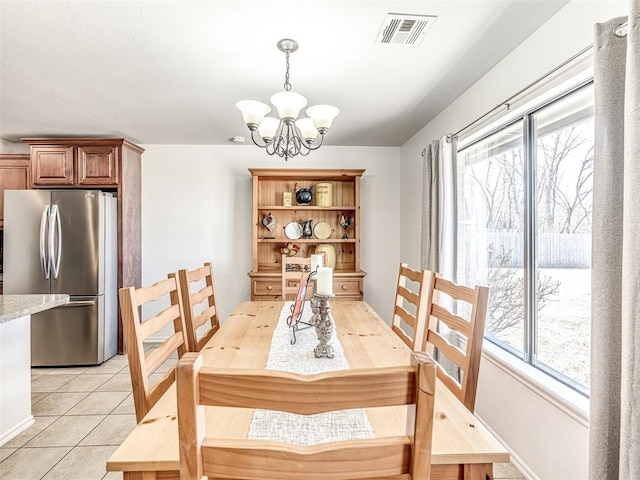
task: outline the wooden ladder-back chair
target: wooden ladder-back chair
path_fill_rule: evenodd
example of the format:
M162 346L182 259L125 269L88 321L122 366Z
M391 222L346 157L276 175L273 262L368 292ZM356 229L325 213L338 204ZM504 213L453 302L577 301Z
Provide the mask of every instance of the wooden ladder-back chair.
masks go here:
M413 350L419 350L423 343L427 324L427 311L430 300L430 293L431 283L434 273L427 271L419 271L409 268L405 262L400 264L392 324L392 330ZM408 281L413 282L411 289L408 285ZM407 327L411 329L412 333L406 331Z
M439 364L437 376L470 411L474 413L479 369L482 349L489 290L486 286L469 287L456 284L435 274L433 281L431 300L428 308L429 322L424 344L422 349L435 357ZM466 319L451 312L451 306L455 300L459 310L466 303L465 309L469 312ZM453 343L437 330L440 321L451 331L449 337L453 339ZM447 372L447 366L443 367L442 354L457 371L452 375Z
M289 257L282 254L282 300L295 300L298 290L300 282L304 274L308 274L311 266L311 257ZM286 266L291 265L298 267L300 269L292 270L288 270Z
M303 375L269 370L225 369L203 366L202 356L189 352L179 361L177 378L180 457L180 479L185 480L199 480L203 477L254 480L324 480L397 478L423 480L430 479L435 383L435 364L426 353L414 352L414 365L383 368L335 371L314 375ZM338 410L416 404L414 414L407 423L409 431L406 435L352 440L305 446L266 440L213 438L207 435L205 421L205 406L276 410L305 415Z
M190 271L183 269L178 271L178 278L183 299L186 334L190 351L199 351L220 328L215 292L215 286L212 262L207 262L202 267ZM209 326L199 339L198 335L198 329L208 322ZM204 281L204 285L196 291L192 291L194 283ZM168 277L176 277L172 272Z
M119 292L120 305L135 407L137 422L139 423L151 408L166 391L175 380L175 365L155 385L150 386L149 376L174 353L181 357L187 350L187 342L185 334L183 307L180 292L180 286L175 278L170 278L150 286L137 289L130 287L121 288ZM174 326L174 333L146 355L143 340L160 331L171 322ZM161 299L168 296L170 305L154 316L141 321L139 312L141 306Z

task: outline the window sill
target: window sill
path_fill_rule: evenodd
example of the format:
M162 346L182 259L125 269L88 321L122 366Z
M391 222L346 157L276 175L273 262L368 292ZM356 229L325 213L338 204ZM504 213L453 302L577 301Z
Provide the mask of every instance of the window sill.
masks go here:
M529 389L573 418L585 427L589 427L589 399L543 372L528 364L493 344L485 340L483 350L483 357Z

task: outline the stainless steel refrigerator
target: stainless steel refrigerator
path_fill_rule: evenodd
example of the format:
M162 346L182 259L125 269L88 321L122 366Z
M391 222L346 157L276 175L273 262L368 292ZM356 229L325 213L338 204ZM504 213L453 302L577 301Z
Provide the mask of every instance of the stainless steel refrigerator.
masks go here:
M6 190L4 224L4 294L46 294L64 293L70 295L70 302L66 305L31 316L31 352L32 366L98 365L117 353L117 200L112 194L95 190Z

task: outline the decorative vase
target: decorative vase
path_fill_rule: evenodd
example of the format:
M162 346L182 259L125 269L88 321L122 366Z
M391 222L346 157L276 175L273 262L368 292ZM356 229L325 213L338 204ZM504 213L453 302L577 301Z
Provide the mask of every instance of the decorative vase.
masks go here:
M313 187L307 188L302 188L298 189L297 182L294 186L295 194L297 203L301 205L308 205L312 202L313 195L312 193Z
M317 244L315 248L315 253L318 254L324 253L325 255L326 264L325 265L334 269L336 265L336 254L335 247L331 244Z
M302 238L303 238L307 239L312 237L312 228L311 226L312 220L308 220L300 223L302 223Z

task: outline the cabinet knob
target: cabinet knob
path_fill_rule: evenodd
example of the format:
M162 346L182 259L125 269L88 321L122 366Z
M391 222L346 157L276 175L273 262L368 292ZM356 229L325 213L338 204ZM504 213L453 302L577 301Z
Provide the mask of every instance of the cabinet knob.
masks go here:
M347 290L346 284L345 286L344 283L341 287L342 290Z
M269 291L270 291L274 288L270 285L267 285L266 289Z

